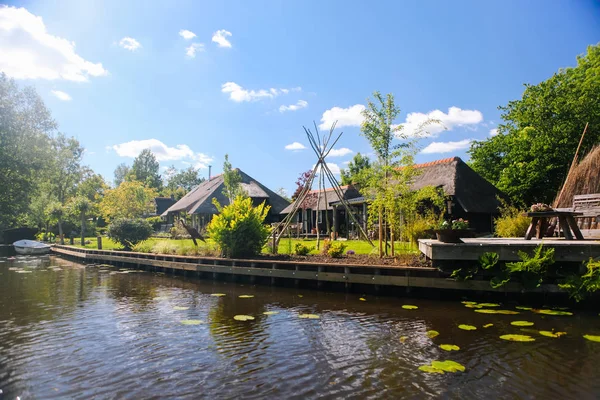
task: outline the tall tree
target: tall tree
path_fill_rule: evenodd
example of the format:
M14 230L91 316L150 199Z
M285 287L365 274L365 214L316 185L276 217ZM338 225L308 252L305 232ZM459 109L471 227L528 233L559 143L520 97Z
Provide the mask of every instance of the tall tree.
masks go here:
M172 167L167 170L168 178L166 183L166 187L169 192L174 193L178 188L182 188L186 192L188 192L195 187L206 180L199 175L199 171L191 166L186 169L179 171L173 167Z
M162 180L159 171L160 166L155 156L150 149L145 149L135 158L131 169L131 173L134 179L141 182L154 189L160 190L162 185Z
M588 46L587 54L577 57L577 66L560 70L550 78L536 85L527 84L521 99L512 101L501 107L503 123L498 126L497 135L482 141L475 141L470 149L471 166L484 177L510 196L517 204L528 205L538 202L551 203L559 191L568 171L586 123L590 123L580 150L580 155L588 152L594 144L600 142L600 45Z
M108 187L102 175L94 173L94 171L86 167L82 168L82 178L77 187L76 195L83 196L92 202L99 201L104 194Z
M49 147L50 137L56 130L57 126L43 102L33 88L20 89L13 80L7 78L4 73L0 73L0 230L13 227L23 221L24 216L28 209L40 172L46 168L49 162Z
M120 163L116 168L114 172L114 178L113 183L115 187L118 187L126 178L130 173L131 171L131 167L130 167L124 163Z
M154 189L146 187L142 182L136 181L124 181L118 188L107 190L100 204L100 208L103 215L107 220L121 218L138 218L153 212L155 208L154 198L159 194Z
M371 167L370 159L366 156L364 156L360 153L357 153L349 163L347 169L341 169L341 181L342 185L357 184L361 184L365 177L363 173Z
M47 178L51 192L60 203L65 205L68 199L75 194L77 185L82 179L82 171L81 161L84 149L75 138L69 138L64 135L59 133L52 141L52 155L51 163L45 174Z
M86 223L86 219L88 215L92 210L93 204L87 197L83 196L78 196L71 199L69 206L73 214L79 217L81 226L80 234L81 238L81 244L83 245L85 241Z
M228 158L228 154L225 154L225 160L223 166L224 186L223 193L229 200L230 204L232 204L236 197L240 195L246 195L241 185L242 180L238 170L232 168L232 164L230 163Z

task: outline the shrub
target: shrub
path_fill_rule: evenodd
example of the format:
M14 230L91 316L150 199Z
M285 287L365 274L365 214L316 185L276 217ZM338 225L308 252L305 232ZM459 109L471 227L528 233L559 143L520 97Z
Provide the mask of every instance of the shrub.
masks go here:
M566 290L569 294L569 297L574 299L578 302L584 299L588 296L600 290L600 259L595 260L590 258L586 265L586 273L580 276L578 275L572 275L567 277L559 286L562 290Z
M344 243L338 242L334 242L336 243L331 243L327 252L328 255L333 258L341 258L344 253L346 246Z
M159 216L154 216L156 217L152 217L146 218L146 222L147 221L151 224L154 231L156 231L160 230L161 226L163 223L163 221L161 217Z
M501 215L495 221L495 235L498 237L524 237L531 221L529 217L523 215L523 211L513 206L508 205L504 202L501 202L500 213Z
M267 215L270 208L263 203L257 207L253 207L251 198L239 196L230 205L223 207L213 198L213 204L216 206L220 213L214 216L208 227L208 232L211 238L217 243L225 257L240 257L253 256L259 254L262 248L266 243L270 233L270 227L263 225L264 220Z
M188 232L181 224L176 222L172 228L170 230L170 235L172 239L180 239L189 238L190 236Z
M418 239L422 239L431 238L431 230L435 228L438 222L434 217L427 217L418 215L411 221L406 223L401 231L401 240L415 244L417 243Z
M144 242L137 243L136 245L132 247L132 250L136 252L145 253L152 253L153 245L151 242L144 241Z
M160 241L154 244L152 248L152 253L161 254L177 254L179 248L176 244L171 242L167 240L163 240L165 241Z
M137 244L149 238L153 231L150 223L143 219L116 219L109 226L107 232L109 238L123 246L125 250L129 250Z
M295 246L294 250L294 254L298 255L299 256L305 256L309 254L311 250L308 246L304 245L301 243L296 243Z
M321 254L326 255L328 255L328 252L331 245L331 241L328 239L324 239L322 244L321 253Z

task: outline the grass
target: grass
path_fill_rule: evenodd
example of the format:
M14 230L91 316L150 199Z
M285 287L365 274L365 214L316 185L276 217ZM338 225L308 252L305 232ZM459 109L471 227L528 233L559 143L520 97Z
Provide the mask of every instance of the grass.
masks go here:
M200 242L196 249L191 239L177 239L151 238L134 246L134 251L148 253L167 254L190 255L218 256L219 254L217 247L209 238L206 243ZM278 254L290 254L290 249L293 254L296 243L300 243L312 249L309 254L315 255L320 253L316 248L316 239L295 239L281 238L278 249ZM361 240L348 240L342 242L347 245L345 251L352 250L357 254L378 255L378 242L373 242L376 247L372 247L367 241ZM414 254L418 253L417 248L409 243L405 242L395 242L395 251L397 255L404 254ZM90 249L97 249L97 241L95 237L90 237L85 240L87 243L82 246L80 239L75 239L74 246ZM122 246L107 237L102 237L103 250L121 250ZM269 254L272 250L266 246L262 249L264 254ZM323 247L323 241L321 241L321 250ZM64 244L69 244L68 239Z

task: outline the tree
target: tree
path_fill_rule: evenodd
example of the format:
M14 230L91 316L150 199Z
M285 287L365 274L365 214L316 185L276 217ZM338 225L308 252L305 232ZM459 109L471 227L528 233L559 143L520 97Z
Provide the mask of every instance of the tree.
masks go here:
M4 73L0 73L0 230L13 227L23 221L24 215L27 211L36 186L40 171L44 170L48 164L50 155L49 148L50 137L56 130L57 126L43 102L33 88L20 89L13 80L7 78Z
M149 187L160 191L162 184L162 180L159 171L160 166L155 156L150 149L144 149L134 160L131 169L131 176L136 180L144 183Z
M71 199L70 206L71 212L76 215L80 218L81 228L80 234L81 238L81 244L83 245L85 241L86 218L88 214L92 211L93 204L87 197L83 196L78 196Z
M301 173L295 183L296 185L296 189L292 195L292 200L296 200L302 191L304 187L310 178L312 174L312 169Z
M171 193L175 193L178 188L182 188L186 193L193 189L205 180L204 178L199 176L199 171L191 166L186 169L179 171L172 166L167 170L168 178L166 184L167 190Z
M281 187L274 192L289 202L291 200L288 196L287 191L285 188Z
M228 158L228 154L225 154L225 160L223 165L223 169L224 185L223 193L229 200L230 204L232 204L235 198L239 196L246 196L246 195L241 185L242 180L238 170L236 169L232 169L232 166Z
M342 185L359 184L365 179L364 172L371 167L370 159L366 156L361 155L361 153L357 153L353 158L348 165L348 169L341 169L341 181Z
M374 92L375 103L369 99L367 106L363 113L364 120L361 126L361 134L367 138L377 158L371 169L368 178L364 182L369 204L369 216L371 221L377 221L379 229L379 256L383 256L383 249L384 223L390 231L390 236L392 245L391 250L394 256L395 228L399 226L400 202L402 194L410 190L409 185L413 176L413 166L414 143L409 141L396 146L391 145L395 138L407 140L409 135L403 133L403 125L394 125L394 121L400 113L400 109L395 106L393 94L388 94L385 98L378 92ZM387 245L385 251L387 255Z
M585 125L589 123L580 151L580 156L588 152L592 146L600 141L600 108L598 104L600 100L600 45L588 46L587 54L577 57L577 66L560 70L550 78L536 85L527 84L521 99L512 101L501 107L503 123L498 126L498 134L485 140L473 142L470 152L472 168L510 196L513 201L522 206L538 202L551 203L560 190L574 156Z
M59 133L52 141L52 156L50 165L45 174L48 182L50 191L61 204L65 205L68 199L74 195L76 191L76 185L81 181L82 175L82 168L80 164L84 149L75 138L68 138L64 135Z
M154 199L158 195L154 189L146 187L142 182L137 181L125 182L115 189L107 190L100 204L100 208L102 213L106 219L129 218L138 218L153 212L155 208Z
M63 229L62 225L65 212L64 205L58 201L54 201L48 205L47 212L51 220L56 222L58 225L60 241L60 245L64 245L64 238Z
M127 176L131 173L131 167L128 166L124 163L120 163L116 168L114 172L114 178L113 183L115 187L118 187L121 183L125 181Z

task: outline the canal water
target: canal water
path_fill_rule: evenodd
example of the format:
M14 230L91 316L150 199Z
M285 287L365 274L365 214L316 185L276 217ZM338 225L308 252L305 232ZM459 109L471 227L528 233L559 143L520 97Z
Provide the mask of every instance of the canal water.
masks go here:
M582 335L600 335L600 316L596 313L558 309L567 315L548 315L522 309L526 304L475 305L454 301L440 301L261 286L229 282L204 281L156 273L120 271L117 267L85 265L53 257L0 259L0 399L93 399L210 398L217 399L394 398L505 399L526 398L594 399L600 397L600 343L588 340ZM535 341L517 342L500 339L505 334L525 335ZM464 366L464 371L444 367L435 361L451 360ZM483 309L513 311L520 314L487 314L474 311ZM558 338L543 336L538 331L567 332ZM439 347L443 344L456 345L460 350L446 351ZM510 325L516 320L534 324L527 327ZM475 330L462 330L458 325L470 325ZM418 369L429 365L434 374Z

